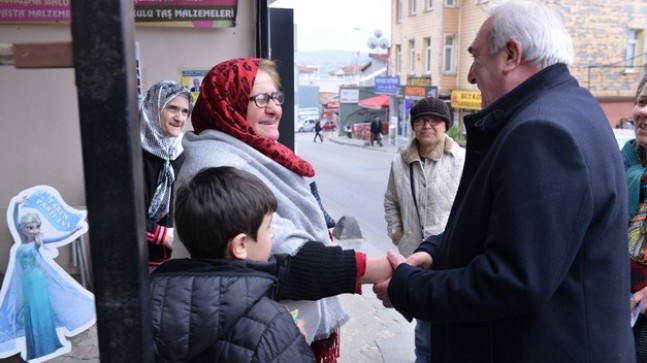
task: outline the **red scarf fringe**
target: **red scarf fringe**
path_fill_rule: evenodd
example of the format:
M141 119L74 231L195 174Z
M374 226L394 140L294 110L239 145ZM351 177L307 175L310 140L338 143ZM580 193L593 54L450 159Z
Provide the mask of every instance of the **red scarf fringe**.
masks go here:
M323 339L314 341L311 345L311 349L314 353L317 363L336 363L340 355L340 342L339 331L337 330L331 334L328 338Z

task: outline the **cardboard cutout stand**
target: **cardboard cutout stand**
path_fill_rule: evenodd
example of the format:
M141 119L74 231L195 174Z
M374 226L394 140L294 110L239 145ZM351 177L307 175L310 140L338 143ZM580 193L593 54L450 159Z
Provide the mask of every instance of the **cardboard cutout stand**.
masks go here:
M80 237L87 232L86 212L72 208L64 202L57 190L48 186L36 186L21 192L10 201L7 211L7 221L14 243L10 250L9 261L0 293L0 359L20 353L22 358L29 362L42 362L71 351L71 343L64 337L71 337L91 327L96 321L94 296L59 266L54 260L58 253L58 247L71 243L82 244ZM81 266L82 278L87 279L84 251L76 244L72 250Z

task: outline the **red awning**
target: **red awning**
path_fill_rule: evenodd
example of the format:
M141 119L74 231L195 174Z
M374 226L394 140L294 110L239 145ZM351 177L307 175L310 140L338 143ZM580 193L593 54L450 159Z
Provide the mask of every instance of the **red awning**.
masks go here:
M381 109L389 107L390 97L389 95L383 94L384 95L379 95L361 100L360 100L358 104L360 107L372 109Z

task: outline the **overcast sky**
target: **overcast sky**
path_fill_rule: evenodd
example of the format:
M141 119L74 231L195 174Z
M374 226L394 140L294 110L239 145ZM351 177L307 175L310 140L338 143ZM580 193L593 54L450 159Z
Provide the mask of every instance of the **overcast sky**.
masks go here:
M294 21L296 25L297 37L296 51L304 52L322 50L339 50L368 52L368 39L373 36L376 29L381 29L384 38L390 38L391 0L278 0L271 4L271 8L294 8ZM361 30L353 30L357 27Z

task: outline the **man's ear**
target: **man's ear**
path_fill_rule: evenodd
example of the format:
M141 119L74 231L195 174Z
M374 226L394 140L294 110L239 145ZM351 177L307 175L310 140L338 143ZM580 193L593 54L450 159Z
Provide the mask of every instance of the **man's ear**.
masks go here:
M509 39L505 46L505 61L504 70L511 71L522 63L522 52L521 45L519 41L515 39Z
M227 255L231 258L242 260L247 258L247 250L246 246L247 240L247 235L244 233L240 233L228 241L227 248Z

